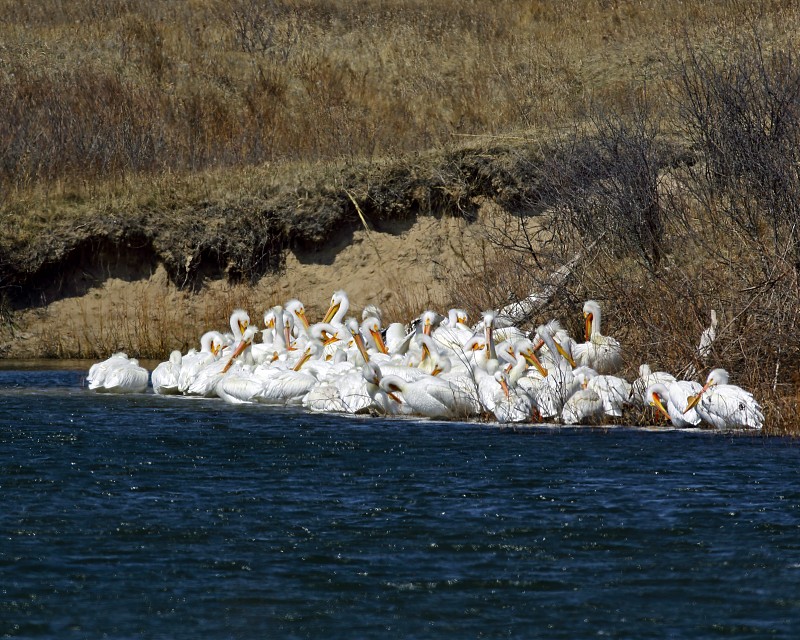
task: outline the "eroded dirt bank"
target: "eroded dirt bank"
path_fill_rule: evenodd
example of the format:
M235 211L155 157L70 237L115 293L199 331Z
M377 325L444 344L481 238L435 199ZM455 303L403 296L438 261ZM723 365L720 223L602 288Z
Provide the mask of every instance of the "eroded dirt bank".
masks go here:
M340 235L320 249L288 249L282 257L282 269L246 284L233 284L225 278L209 277L198 289L181 288L171 281L163 264L131 251L99 256L103 261L89 271L74 267L72 292L49 303L16 311L13 326L7 323L3 330L0 353L4 358L69 357L100 357L120 349L130 354L156 358L176 348L185 350L195 344L202 330L212 328L225 329L227 316L234 307L246 308L258 323L267 308L296 297L304 301L313 319L320 319L334 290L345 289L351 298L353 313L357 315L366 304L377 304L396 319L429 306L444 307L451 301L454 277L491 258L496 250L485 234L505 213L492 203L485 203L470 221L462 217L428 215Z

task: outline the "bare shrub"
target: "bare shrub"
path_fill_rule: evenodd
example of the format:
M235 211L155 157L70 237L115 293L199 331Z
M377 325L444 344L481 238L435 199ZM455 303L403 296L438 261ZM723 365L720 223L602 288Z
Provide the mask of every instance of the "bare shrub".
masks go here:
M296 10L282 2L274 0L235 0L224 3L225 7L217 12L229 26L239 47L246 53L267 55L285 63L301 40L305 27Z
M707 209L715 209L763 253L776 256L788 251L795 270L800 270L800 230L796 227L800 221L800 62L794 52L785 50L766 50L766 44L756 32L748 40L735 41L733 51L722 62L688 44L679 67L679 102L685 137L701 151L703 159L692 176L692 192Z
M571 242L576 232L585 244L603 236L604 245L621 257L631 253L638 256L650 270L658 269L661 260L664 225L664 212L659 191L660 172L667 160L666 146L659 142L659 126L645 104L640 104L631 117L626 118L615 112L597 111L591 115L592 132L588 135L577 129L556 145L544 163L542 192L543 200L553 203L556 214L551 218L553 234Z

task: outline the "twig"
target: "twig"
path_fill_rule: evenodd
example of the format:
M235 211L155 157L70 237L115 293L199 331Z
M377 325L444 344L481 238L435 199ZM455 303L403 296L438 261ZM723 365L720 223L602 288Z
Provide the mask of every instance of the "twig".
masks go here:
M381 257L377 245L370 234L370 229L366 219L359 205L351 193L347 189L343 189L353 204L364 227L367 239L373 248L380 263Z

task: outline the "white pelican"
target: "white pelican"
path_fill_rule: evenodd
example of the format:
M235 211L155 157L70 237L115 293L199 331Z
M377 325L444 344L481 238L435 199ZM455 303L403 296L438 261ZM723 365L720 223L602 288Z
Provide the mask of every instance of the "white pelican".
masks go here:
M573 350L576 343L562 327L558 321L554 319L547 322L544 326L551 337L556 350L561 357L567 361L572 368L576 367L576 363L573 357ZM555 362L556 357L551 353L550 348L539 335L537 330L533 347L534 352L541 350L542 355L539 359L545 367Z
M584 303L583 311L585 320L585 342L575 344L573 352L576 363L592 368L600 374L615 374L622 366L621 347L618 341L612 337L601 335L601 315L600 306L595 300L590 300Z
M233 349L241 340L244 332L250 325L250 318L248 312L242 309L236 309L230 314L229 323L231 330L231 340L230 344L233 345ZM223 356L228 355L228 349L224 349Z
M402 402L395 394L386 391L380 387L382 375L381 369L375 362L370 362L365 364L362 370L362 375L366 383L366 389L372 401L371 408L377 412L384 415L395 415L404 412Z
M124 394L129 393L143 393L147 388L149 376L147 370L140 366L137 359L129 359L127 354L119 352L102 362L92 365L87 376L88 388L100 392Z
M182 357L182 363L178 380L178 389L181 394L186 394L188 389L191 385L195 378L202 369L214 362L219 358L225 342L225 337L217 331L210 331L203 334L200 340L201 348L199 352L193 350L189 352Z
M215 394L226 402L232 404L245 404L254 402L253 397L263 388L263 381L256 376L254 368L249 365L242 365L238 363L234 363L229 371L218 379L215 388Z
M253 362L249 352L253 336L259 331L255 325L249 325L245 329L241 338L233 347L233 351L209 362L199 368L186 386L180 390L186 395L210 398L218 395L216 389L219 382L236 361L238 367L245 364L252 366ZM180 373L183 375L184 367Z
M713 308L710 312L710 325L703 330L697 349L697 353L700 358L705 361L711 353L712 348L717 336L718 318L715 310Z
M385 375L380 378L380 388L389 393L399 393L401 401L406 404L413 414L431 418L463 419L475 415L481 410L476 399L472 394L467 394L452 385L447 381L438 377L426 375L416 381L410 382L396 375Z
M414 327L413 336L408 346L406 354L406 363L410 366L418 366L426 357L426 351L422 348L425 344L420 338L425 337L430 338L438 325L441 317L435 312L431 310L425 310L414 323ZM426 345L430 346L430 341Z
M385 340L387 349L391 355L405 355L412 340L415 334L414 332L408 332L405 324L396 322L391 324L387 327Z
M558 416L568 398L579 388L580 384L576 381L569 362L563 358L553 339L551 330L548 325L539 325L536 330L539 337L547 346L553 358L553 362L551 366L545 369L545 375L537 369L538 374L529 374L533 381L539 411L542 418L550 418Z
M606 374L600 375L589 367L582 366L572 371L576 376L580 371L585 375L587 388L595 391L602 401L605 415L613 417L621 417L624 407L630 404L631 390L631 385L623 378Z
M728 384L729 374L725 369L717 368L710 372L705 384L696 395L689 399L687 411L694 408L703 421L717 429L723 430L744 428L761 429L763 425L763 414L759 405L750 393L740 387Z
M474 333L466 324L467 320L467 315L464 310L454 308L449 310L447 319L443 320L437 328L431 332L433 339L445 347L454 350L462 350L469 339L473 337Z
M654 407L670 420L673 426L680 428L689 428L697 426L702 420L694 408L688 409L689 398L699 393L702 387L696 381L681 380L672 382L669 386L660 382L656 382L648 387L645 394L646 404Z
M275 352L273 347L276 331L276 323L275 308L270 308L264 314L263 318L264 324L264 328L261 333L262 337L260 343L253 343L251 346L251 354L256 364L260 364L264 362L272 361Z
M374 316L369 316L362 321L360 329L365 341L366 348L374 354L382 354L388 357L389 351L383 339L381 332L379 319Z
M102 387L106 375L111 369L121 366L127 366L128 362L128 358L127 353L119 352L113 354L107 359L101 362L91 365L86 380L90 389L98 389Z
M507 374L502 371L496 371L493 377L499 387L499 391L496 391L492 403L491 411L499 423L508 423L531 422L536 408L532 399L528 394L512 385Z
M633 382L631 390L631 402L638 406L651 405L651 397L647 390L653 385L660 383L669 388L677 379L671 374L664 371L652 371L649 365L645 363L639 366L639 377Z
M297 299L290 299L284 306L284 310L293 316L293 327L295 335L303 347L309 336L310 324L306 315L305 308L302 302Z
M561 414L561 423L574 425L587 423L592 424L599 422L605 411L603 401L597 391L588 387L588 383L592 377L588 368L581 367L575 370L575 378L580 387L574 391L564 404Z
M259 403L284 405L301 404L306 394L319 382L314 376L295 369L288 369L266 379L258 392L253 395L252 399Z
M350 303L347 294L344 290L337 290L332 295L330 305L322 321L324 323L329 323L335 326L341 325L349 309Z
M179 393L179 377L182 364L182 354L178 349L171 352L169 360L165 362L161 362L151 373L151 382L155 393L162 395L171 395Z

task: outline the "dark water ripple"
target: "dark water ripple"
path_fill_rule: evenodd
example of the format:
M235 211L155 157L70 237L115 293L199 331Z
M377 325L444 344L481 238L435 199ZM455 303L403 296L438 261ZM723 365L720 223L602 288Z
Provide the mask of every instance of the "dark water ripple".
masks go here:
M580 638L800 638L800 451L794 441L693 432L534 428L512 431L490 426L308 415L298 411L226 406L214 401L95 395L80 387L81 372L6 371L0 379L0 636L41 638L348 638L383 637Z

